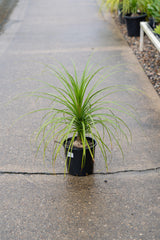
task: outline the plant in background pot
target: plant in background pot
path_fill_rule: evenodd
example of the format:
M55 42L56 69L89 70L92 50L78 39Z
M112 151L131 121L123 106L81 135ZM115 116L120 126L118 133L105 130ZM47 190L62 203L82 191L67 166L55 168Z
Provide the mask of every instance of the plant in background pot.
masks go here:
M118 7L118 13L119 21L121 24L125 24L125 19L123 13L123 5L126 0L122 1L120 1Z
M146 8L146 2L142 0L129 0L125 3L127 4L123 4L123 13L125 16L127 26L128 36L139 36L140 34L140 23L141 21L145 21L147 15L144 13Z
M160 38L160 25L157 25L154 30L153 32Z
M118 10L119 6L119 4L124 0L102 0L102 4L106 6L111 12L114 12Z
M105 84L106 76L100 76L100 72L105 68L102 67L98 68L92 65L88 61L80 78L79 77L75 66L73 63L73 75L61 64L61 71L57 67L50 65L46 66L47 68L57 79L56 85L42 81L50 90L45 92L37 91L32 92L31 95L43 99L49 100L50 104L45 108L39 109L32 112L44 111L44 115L41 123L36 135L36 140L39 141L37 151L38 152L42 144L43 146L43 156L45 157L48 146L53 144L52 160L55 161L63 146L65 150L66 162L65 166L68 168L68 172L73 175L84 176L92 173L94 164L95 146L97 145L102 153L107 167L107 155L111 153L112 146L115 142L123 155L123 151L119 137L119 135L123 136L129 144L129 139L131 136L131 132L125 121L120 116L123 114L135 118L134 113L122 104L111 99L111 95L118 92L129 91L135 91L134 89L128 86L106 86ZM106 142L106 138L108 135L108 142Z
M127 0L102 0L102 5L106 6L109 10L109 11L118 13L120 23L123 24L125 23L125 19L124 19L122 11L123 7L123 3L124 5L126 1L129 1Z
M147 2L147 6L146 10L147 16L149 19L149 24L153 29L155 28L157 23L160 23L160 1L158 0L146 0Z

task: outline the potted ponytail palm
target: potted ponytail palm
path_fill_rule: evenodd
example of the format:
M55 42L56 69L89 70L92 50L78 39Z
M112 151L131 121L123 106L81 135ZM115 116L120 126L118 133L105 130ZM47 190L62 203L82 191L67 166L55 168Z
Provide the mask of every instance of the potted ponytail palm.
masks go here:
M140 23L141 21L145 21L147 14L145 13L147 6L147 2L143 0L129 0L124 4L123 5L123 10L122 10L124 15L125 15L124 17L126 21L128 36L132 37L133 36L138 37L136 36L140 36Z
M118 102L112 101L110 98L111 94L121 91L134 90L129 87L119 86L100 86L104 81L107 78L98 74L105 68L97 68L90 65L88 61L80 78L78 76L75 65L73 64L74 73L73 75L61 64L61 70L53 66L47 66L48 70L52 72L59 82L58 87L52 84L44 82L51 91L43 92L36 91L31 93L33 96L49 100L52 103L48 107L34 111L44 111L44 117L36 136L37 141L41 135L37 150L38 152L43 143L43 152L45 158L46 149L50 143L54 145L53 148L52 158L54 162L63 146L65 150L66 165L69 173L73 175L84 176L92 173L93 171L95 148L97 145L101 151L107 167L107 158L108 154L111 154L111 148L113 141L117 144L123 156L123 151L120 142L118 133L126 138L128 143L131 136L131 132L125 121L115 112L125 114L134 117L134 115ZM99 131L99 126L102 130L102 137ZM104 139L108 135L108 142Z

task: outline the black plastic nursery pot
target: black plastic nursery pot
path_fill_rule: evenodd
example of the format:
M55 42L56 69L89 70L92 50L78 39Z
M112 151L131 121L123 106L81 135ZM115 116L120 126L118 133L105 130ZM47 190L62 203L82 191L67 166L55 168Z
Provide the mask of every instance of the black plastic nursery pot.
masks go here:
M150 17L149 20L149 22L148 22L150 26L153 30L155 29L156 25L155 19L152 17Z
M125 16L127 27L128 36L132 37L133 36L137 37L140 36L140 23L141 21L145 21L147 15L145 13L137 16L131 16L131 14L125 15Z
M68 143L71 141L71 138L68 138L63 144L63 145L65 149L65 155L67 158L67 169L69 174L76 176L85 176L89 175L93 173L94 166L94 162L91 155L89 150L87 146L86 148L86 155L84 160L83 169L82 166L82 161L83 149L81 148L73 147L72 151L68 151L69 145ZM94 157L95 153L95 147L97 144L95 140L89 137L87 137L87 141L94 144L90 144L90 148L93 154ZM66 142L67 140L67 144Z
M160 38L160 34L156 34L155 32L155 35L159 38Z
M118 13L119 21L121 24L125 24L125 19L122 12L122 9L118 9Z

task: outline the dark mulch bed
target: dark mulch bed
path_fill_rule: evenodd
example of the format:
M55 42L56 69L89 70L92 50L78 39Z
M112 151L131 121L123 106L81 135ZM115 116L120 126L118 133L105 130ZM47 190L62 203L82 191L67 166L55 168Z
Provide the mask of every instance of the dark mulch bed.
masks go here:
M131 48L142 66L145 72L152 84L154 88L160 97L160 54L149 39L148 38L146 35L144 38L144 49L141 53L139 50L139 37L128 37L127 32L126 25L124 24L120 24L119 20L117 16L114 16L115 21L123 35L125 39L128 43Z

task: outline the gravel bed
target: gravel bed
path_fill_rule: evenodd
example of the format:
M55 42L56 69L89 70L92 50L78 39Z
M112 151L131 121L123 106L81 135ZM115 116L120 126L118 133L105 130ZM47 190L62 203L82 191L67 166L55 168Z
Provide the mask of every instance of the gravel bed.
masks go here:
M141 53L139 50L139 37L128 37L127 32L126 25L124 24L120 24L119 20L117 16L114 16L115 21L123 35L125 39L129 45L132 49L134 53L139 61L145 72L148 77L154 88L160 97L160 54L149 39L145 34L144 39L144 49Z

